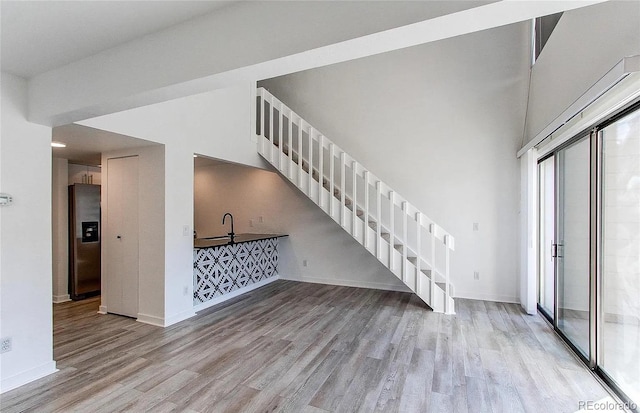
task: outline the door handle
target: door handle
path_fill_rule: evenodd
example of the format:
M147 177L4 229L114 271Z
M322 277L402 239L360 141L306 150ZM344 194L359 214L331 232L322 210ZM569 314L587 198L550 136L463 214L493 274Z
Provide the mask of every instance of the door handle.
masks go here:
M560 243L558 244L557 245L557 257L559 258L563 258L563 250L564 244Z
M561 254L561 249L563 246L563 244L554 244L556 243L552 244L552 251L551 251L553 259L554 258L563 258L563 256Z

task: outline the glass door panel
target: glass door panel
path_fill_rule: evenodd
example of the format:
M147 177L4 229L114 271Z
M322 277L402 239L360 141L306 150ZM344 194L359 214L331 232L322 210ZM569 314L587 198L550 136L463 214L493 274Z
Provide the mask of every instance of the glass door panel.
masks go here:
M539 185L539 254L538 277L538 303L541 310L549 319L553 320L554 314L555 272L554 253L555 249L554 245L555 233L555 158L552 156L539 163L538 167Z
M557 224L557 300L557 327L578 350L584 357L589 358L589 283L590 231L590 140L585 138L559 151L556 155L558 159Z
M621 390L636 403L640 402L640 109L602 129L602 224L601 305L600 347L598 363L605 373L613 379Z

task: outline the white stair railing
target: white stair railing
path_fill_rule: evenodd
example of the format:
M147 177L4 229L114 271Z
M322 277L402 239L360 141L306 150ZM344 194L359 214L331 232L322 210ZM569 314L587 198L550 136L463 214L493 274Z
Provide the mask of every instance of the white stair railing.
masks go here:
M401 280L436 312L454 314L454 303L450 278L450 253L455 247L454 238L441 227L363 166L356 160L262 87L257 92L258 119L257 126L258 152L284 176L294 184Z

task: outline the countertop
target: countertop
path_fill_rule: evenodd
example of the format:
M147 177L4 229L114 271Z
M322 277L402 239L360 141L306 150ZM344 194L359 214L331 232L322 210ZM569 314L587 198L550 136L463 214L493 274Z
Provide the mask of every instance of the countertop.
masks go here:
M219 237L197 238L194 241L194 248L208 248L231 244L229 236L221 236ZM235 244L266 239L284 237L289 236L286 234L262 234L245 233L241 234L235 234L234 241Z

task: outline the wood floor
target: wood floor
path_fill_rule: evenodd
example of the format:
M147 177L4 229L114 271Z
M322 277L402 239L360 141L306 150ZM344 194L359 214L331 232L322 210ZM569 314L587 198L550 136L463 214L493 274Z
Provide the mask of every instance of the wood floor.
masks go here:
M200 313L196 317L165 329L146 325L124 317L97 314L98 299L54 305L54 356L60 372L2 395L0 409L4 413L27 411L42 412L145 412L269 412L273 411L292 412L577 412L579 400L600 400L608 394L572 355L539 316L525 316L517 305L458 299L455 317L430 312L413 294L279 281Z

